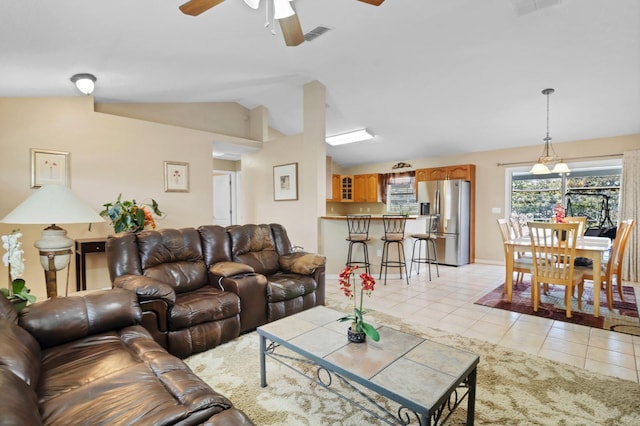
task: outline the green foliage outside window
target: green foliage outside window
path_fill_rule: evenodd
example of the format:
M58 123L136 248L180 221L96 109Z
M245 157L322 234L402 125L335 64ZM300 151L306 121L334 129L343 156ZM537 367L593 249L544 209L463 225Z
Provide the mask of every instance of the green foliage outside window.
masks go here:
M604 218L604 197L597 194L603 194L609 196L609 214L614 226L617 222L621 179L621 168L602 170L582 170L570 174L564 178L558 175L546 175L542 177L528 174L514 175L512 180L511 203L512 214L524 214L536 221L547 221L552 217L554 204L561 203L565 207L569 207L568 216L587 216L588 227L598 227Z

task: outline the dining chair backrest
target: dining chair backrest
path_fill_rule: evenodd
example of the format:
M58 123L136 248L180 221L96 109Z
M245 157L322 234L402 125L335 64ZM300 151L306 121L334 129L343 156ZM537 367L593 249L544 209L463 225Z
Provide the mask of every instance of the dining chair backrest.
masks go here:
M535 277L535 282L549 284L572 285L573 279L575 252L579 227L579 223L547 223L529 222L528 224L533 260L533 273Z
M511 239L513 237L511 236L510 223L508 219L499 218L501 219L497 219L497 221L501 235L503 243Z
M405 226L406 222L406 215L383 215L384 234L385 239L404 239Z
M347 220L349 236L349 240L367 240L368 237L371 215L347 215Z
M512 233L514 238L517 238L523 236L522 227L522 226L518 218L513 216L509 218L509 222L511 233Z
M564 223L578 223L579 225L578 236L584 236L586 229L586 223L587 217L585 216L568 216L564 218Z
M610 279L612 274L617 274L618 280L619 282L622 278L622 266L626 247L630 233L635 221L632 218L621 222L617 230L615 238L612 247L609 259L607 263L607 268L605 272L605 279Z

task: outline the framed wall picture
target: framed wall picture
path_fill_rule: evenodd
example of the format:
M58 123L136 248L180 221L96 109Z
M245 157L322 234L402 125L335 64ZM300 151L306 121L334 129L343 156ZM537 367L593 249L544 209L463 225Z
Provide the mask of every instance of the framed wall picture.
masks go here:
M189 164L185 162L181 162L165 161L164 164L165 186L165 192L189 192Z
M70 186L70 169L69 152L56 151L31 148L31 187L33 188L45 185L61 185Z
M283 165L275 166L273 168L274 182L274 201L294 200L298 200L297 163L292 163Z

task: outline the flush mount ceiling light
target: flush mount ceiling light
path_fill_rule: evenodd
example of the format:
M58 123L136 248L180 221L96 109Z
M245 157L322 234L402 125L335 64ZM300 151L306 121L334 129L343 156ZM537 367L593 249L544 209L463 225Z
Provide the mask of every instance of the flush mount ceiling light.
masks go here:
M333 146L340 145L368 140L374 138L374 135L366 129L357 130L341 134L329 136L325 139L327 143Z
M535 174L564 173L569 173L570 170L567 164L563 162L561 158L558 158L551 144L551 138L549 135L549 96L556 91L552 88L546 88L541 93L547 97L547 126L546 137L543 139L545 143L542 155L538 160L538 162L534 165L530 171L530 173ZM552 171L549 171L548 164L556 163ZM552 151L554 155L550 155Z
M87 73L80 73L72 76L70 79L76 86L79 91L86 95L91 95L93 92L95 87L95 83L97 79L94 75Z

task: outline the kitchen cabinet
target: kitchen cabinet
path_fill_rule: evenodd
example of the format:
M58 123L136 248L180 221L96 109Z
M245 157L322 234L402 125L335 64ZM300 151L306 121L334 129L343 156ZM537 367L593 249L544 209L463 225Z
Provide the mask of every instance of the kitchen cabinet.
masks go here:
M354 194L354 175L341 175L340 178L340 202L352 202Z
M456 165L422 169L418 169L416 172L416 182L424 181L439 180L456 179L460 179L468 181L473 181L475 177L475 165L469 164L464 165Z
M353 182L354 186L353 199L354 202L381 202L381 174L363 174L361 175L355 175Z
M342 187L341 176L338 174L332 174L331 179L331 193L327 199L327 201L338 202L341 200L341 191Z

